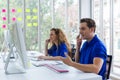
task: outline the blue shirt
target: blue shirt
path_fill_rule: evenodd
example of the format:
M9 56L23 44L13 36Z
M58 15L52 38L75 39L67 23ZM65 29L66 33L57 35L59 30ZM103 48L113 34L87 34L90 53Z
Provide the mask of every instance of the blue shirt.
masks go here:
M60 43L58 46L58 48L54 43L50 49L48 49L48 54L51 56L60 56L65 57L64 53L66 53L64 52L68 53L68 51L67 47L65 43Z
M93 64L93 61L95 57L98 57L103 59L104 61L101 69L99 73L98 74L102 76L103 80L105 78L106 66L106 62L107 54L106 47L104 45L97 36L96 34L90 42L88 42L86 41L83 45L80 51L80 58L79 63L84 64Z

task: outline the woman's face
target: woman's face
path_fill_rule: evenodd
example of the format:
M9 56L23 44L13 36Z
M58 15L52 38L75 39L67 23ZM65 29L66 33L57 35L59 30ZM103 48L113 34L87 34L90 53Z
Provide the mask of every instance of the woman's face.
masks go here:
M54 30L51 30L50 33L50 39L53 43L54 42L57 40L57 35L56 35Z

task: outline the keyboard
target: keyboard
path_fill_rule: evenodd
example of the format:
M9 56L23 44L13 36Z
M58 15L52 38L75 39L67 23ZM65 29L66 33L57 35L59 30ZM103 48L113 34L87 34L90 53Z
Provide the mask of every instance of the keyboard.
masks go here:
M56 61L43 60L40 61L31 61L32 65L36 66L37 67L43 66L47 64L52 64L59 65L63 63Z
M38 59L38 57L33 57L29 59L32 61L43 61L43 59Z
M55 71L58 72L62 73L66 72L70 72L68 70L64 68L60 65L52 64L45 64L46 67L50 68L50 69Z

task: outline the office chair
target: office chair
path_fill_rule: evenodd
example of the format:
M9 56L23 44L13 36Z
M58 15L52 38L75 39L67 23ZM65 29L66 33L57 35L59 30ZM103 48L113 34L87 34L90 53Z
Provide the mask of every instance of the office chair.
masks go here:
M110 79L109 78L111 69L112 59L112 55L107 55L107 59L106 68L106 72L105 74L106 80Z
M74 56L76 51L75 44L71 44L71 48L72 46L71 51L71 57L74 62L75 60Z
M71 57L74 62L75 60L75 56L74 58L76 50L75 48L72 48L72 57Z

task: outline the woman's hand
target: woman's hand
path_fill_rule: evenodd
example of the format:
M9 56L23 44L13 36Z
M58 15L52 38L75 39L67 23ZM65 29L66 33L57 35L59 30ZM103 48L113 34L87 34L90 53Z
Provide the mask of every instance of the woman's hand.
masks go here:
M45 56L38 56L39 61L41 59L45 59L47 57Z
M50 39L47 39L45 43L46 43L47 46L50 41Z

